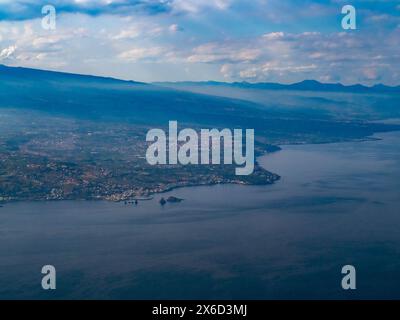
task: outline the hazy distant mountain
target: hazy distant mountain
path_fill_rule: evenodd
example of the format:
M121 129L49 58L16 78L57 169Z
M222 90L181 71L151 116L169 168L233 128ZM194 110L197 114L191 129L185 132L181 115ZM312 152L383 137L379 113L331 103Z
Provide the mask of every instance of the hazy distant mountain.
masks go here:
M134 84L145 84L138 82L130 81L126 81L108 77L101 77L97 76L76 74L35 69L19 67L11 67L0 64L0 80L6 81L15 80L32 81L36 82L41 81L59 81L61 80L74 82L86 83L95 82L93 83L121 84L125 83Z
M297 110L281 108L280 101L288 98L289 94L274 96L263 94L273 107L267 107L263 101L253 100L246 97L227 97L204 93L197 93L156 85L108 78L3 66L0 66L0 108L26 110L44 112L48 115L60 117L73 117L93 121L108 121L149 126L168 126L168 121L176 120L183 125L220 128L254 128L257 134L274 141L285 142L315 142L338 141L364 137L375 132L392 130L400 127L367 123L359 118L354 121L347 119L343 121L334 114L335 110L330 105L336 106L336 102L324 97L308 98L293 96L291 101ZM233 86L233 90L239 86L260 86L281 89L287 86L276 84L260 84L254 85L245 83L227 84L208 82L203 85L222 86ZM289 87L310 90L314 87L323 88L333 88L334 85L325 85L309 80ZM392 110L398 109L397 100L392 100L390 114L394 114ZM318 106L329 101L329 109L323 109ZM352 88L361 90L361 85ZM351 109L351 114L358 112ZM310 103L316 105L309 108ZM340 105L346 107L345 103Z
M244 113L234 111L254 107L254 103L181 91L133 81L125 81L117 79L40 70L0 65L0 107L28 109L89 119L124 121L142 124L167 124L167 120L176 120L188 123L193 122L207 124L219 124L236 122L235 115Z
M381 85L370 87L359 85L345 86L341 84L326 84L312 80L308 80L289 85L270 83L251 83L243 82L229 83L209 81L205 82L171 82L157 83L157 85L184 91L249 101L262 106L266 110L273 112L279 112L289 118L333 119L354 121L359 120L381 120L393 118L400 118L400 87L392 87Z
M339 83L322 83L315 80L304 80L304 81L292 84L284 84L263 82L259 83L239 82L233 82L233 83L209 81L203 82L158 82L154 84L167 86L171 85L178 86L180 85L185 86L221 86L241 88L263 89L268 90L288 90L311 91L345 92L361 93L376 92L396 92L400 93L400 86L395 87L387 86L380 84L370 87L359 84L347 86Z

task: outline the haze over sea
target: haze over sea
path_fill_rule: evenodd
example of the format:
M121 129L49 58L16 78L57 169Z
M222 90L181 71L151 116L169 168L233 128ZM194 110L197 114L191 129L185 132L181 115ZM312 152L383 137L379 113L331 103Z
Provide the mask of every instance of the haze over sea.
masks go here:
M0 298L56 298L189 299L243 299L320 298L324 299L381 298L400 298L400 204L400 131L376 135L383 140L312 145L284 146L282 151L259 158L263 167L282 176L280 181L270 186L247 186L225 185L179 189L134 206L121 203L73 201L53 202L19 202L6 204L0 211ZM41 266L53 264L57 270L57 290L49 292L41 290ZM341 267L347 264L355 265L357 272L357 291L343 291L341 287ZM160 206L157 200L170 195L185 199L183 203Z

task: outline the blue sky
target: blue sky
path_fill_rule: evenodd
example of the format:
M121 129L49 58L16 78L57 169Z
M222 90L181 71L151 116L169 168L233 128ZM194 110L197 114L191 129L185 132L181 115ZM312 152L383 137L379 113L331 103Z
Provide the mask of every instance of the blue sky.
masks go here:
M400 1L378 0L349 1L335 0L314 1L308 0L109 0L54 0L50 1L34 0L0 0L0 63L13 66L21 66L109 76L148 82L155 81L205 80L254 82L265 81L288 83L309 79L314 79L324 82L361 83L369 85L380 83L400 85ZM357 9L357 30L343 30L341 26L341 8L348 3ZM42 7L51 3L57 10L57 30L45 30L41 27Z

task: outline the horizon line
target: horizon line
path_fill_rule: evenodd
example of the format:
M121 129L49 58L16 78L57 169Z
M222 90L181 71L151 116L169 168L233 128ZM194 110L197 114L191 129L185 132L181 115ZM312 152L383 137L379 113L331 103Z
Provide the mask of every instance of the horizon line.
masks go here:
M193 83L204 84L211 83L228 84L226 85L243 84L253 85L268 84L286 86L290 86L307 82L315 82L319 84L326 85L339 85L345 88L360 86L364 88L372 89L377 87L382 86L393 89L400 88L400 84L394 85L388 85L381 82L378 82L372 85L366 85L361 83L345 84L338 82L322 82L318 80L314 79L306 78L300 81L288 83L265 81L251 82L243 80L244 81L230 81L208 80L190 80L168 81L154 81L148 82L140 81L132 79L123 79L111 76L91 74L79 73L58 70L48 69L41 69L29 67L19 66L10 66L0 62L0 66L17 69L25 69L38 71L58 73L62 74L79 76L94 77L125 82L129 82L139 84L172 84Z

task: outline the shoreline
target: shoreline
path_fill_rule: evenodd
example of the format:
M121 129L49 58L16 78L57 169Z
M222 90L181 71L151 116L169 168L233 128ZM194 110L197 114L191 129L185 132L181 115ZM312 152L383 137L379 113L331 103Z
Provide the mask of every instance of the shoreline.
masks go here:
M69 201L90 202L100 202L102 201L110 203L121 203L138 200L138 202L149 201L155 200L155 196L165 194L172 191L185 188L202 187L211 187L220 185L245 186L269 186L274 184L279 181L280 181L281 177L277 174L273 174L279 177L271 183L261 184L255 184L233 183L215 183L199 184L195 184L195 183L182 186L171 187L159 192L149 194L149 198L133 198L125 200L115 201L102 198L84 199L15 199L8 201L0 203L0 208L5 206L6 204L22 202L57 202Z
M104 198L82 199L15 199L8 201L0 201L0 208L3 208L7 204L21 202L51 202L74 201L91 201L98 202L103 201L113 203L120 203L126 201L150 201L154 200L154 197L158 195L162 195L175 190L183 188L202 187L210 187L220 185L256 186L267 186L275 184L281 180L279 173L273 173L260 166L263 170L267 171L277 177L273 182L264 184L250 184L229 182L225 183L196 183L185 185L171 187L159 192L154 193L150 193L148 197L141 197L117 201L109 200ZM373 137L376 135L396 132L400 132L400 130L392 130L394 131L378 132L374 133L373 135L358 139L341 140L326 142L304 143L293 143L273 145L273 150L269 150L267 149L263 152L256 154L256 162L259 166L258 162L259 158L263 157L269 154L275 153L284 150L282 147L289 146L321 145L340 143L348 143L353 142L357 143L377 141L383 140L385 138Z

